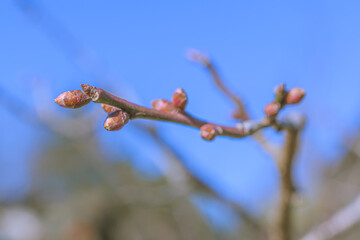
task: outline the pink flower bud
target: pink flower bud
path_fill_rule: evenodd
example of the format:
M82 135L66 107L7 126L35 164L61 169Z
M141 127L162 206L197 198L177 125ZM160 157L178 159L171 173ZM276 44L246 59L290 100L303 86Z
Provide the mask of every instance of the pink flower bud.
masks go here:
M80 90L74 90L72 91L68 91L61 94L55 99L55 103L63 107L70 108L72 109L79 108L89 103L91 100L85 93Z
M176 89L173 95L172 99L172 103L178 108L180 112L182 112L184 111L187 104L187 95L183 89L181 88L177 88L179 89Z
M204 125L200 128L201 132L201 137L206 140L210 141L214 139L215 138L217 134L217 130L216 129L213 125L209 124L206 124Z
M130 117L128 113L124 111L120 110L116 110L116 111L111 112L107 117L104 123L104 128L109 131L115 131L119 130L124 126L125 126L127 122L128 122Z
M294 88L290 90L287 95L285 101L286 104L296 104L300 102L303 98L305 95L305 90L301 88Z
M156 99L158 100L153 100L151 103L153 107L153 109L160 111L175 113L177 112L177 108L176 107L173 103L163 99Z
M276 117L280 110L280 104L278 103L269 103L265 108L264 110L265 114L267 117L272 118Z
M105 112L110 113L114 111L118 110L120 109L113 106L105 104L101 104L101 106Z

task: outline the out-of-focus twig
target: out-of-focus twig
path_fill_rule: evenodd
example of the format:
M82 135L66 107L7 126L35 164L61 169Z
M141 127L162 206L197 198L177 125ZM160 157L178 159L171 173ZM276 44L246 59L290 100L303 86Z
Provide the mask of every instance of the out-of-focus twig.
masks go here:
M209 71L217 87L229 98L237 105L236 117L241 120L244 121L249 120L249 117L242 100L228 89L225 85L214 65L207 56L196 50L192 49L188 51L188 58L193 61L195 61L205 66Z
M38 101L34 101L34 108L29 108L31 107L14 95L0 86L0 105L5 109L24 122L40 128L53 133L59 134L63 136L70 137L79 137L93 133L95 130L94 126L95 126L96 119L87 117L81 120L68 117L62 115L58 115L54 112L51 111L51 108L47 110L42 107ZM37 86L37 90L36 94L38 98L44 97L49 98L49 96L41 96L43 93L40 91L41 87ZM85 121L89 124L84 124Z
M337 212L332 217L313 229L303 237L299 240L326 240L331 239L351 229L354 225L360 221L360 195L358 195L355 200Z
M282 149L280 158L277 162L280 174L280 198L278 204L278 206L272 228L271 235L271 240L287 240L291 239L291 231L292 227L291 220L291 210L292 196L295 189L293 181L293 173L292 169L296 153L297 153L299 135L305 123L305 118L298 116L294 115L290 121L293 124L292 127L288 127L286 130L285 142Z
M229 206L234 210L253 231L259 239L265 239L265 232L260 223L249 214L242 206L235 202L223 197L213 189L205 184L199 177L192 173L180 153L167 141L163 137L161 134L159 134L155 127L137 124L136 126L141 128L148 132L153 139L165 153L169 156L169 160L173 159L176 160L170 163L170 164L175 170L178 174L183 175L179 178L185 180L185 185L191 187L190 191L194 190L198 190L207 193L216 198L216 199Z

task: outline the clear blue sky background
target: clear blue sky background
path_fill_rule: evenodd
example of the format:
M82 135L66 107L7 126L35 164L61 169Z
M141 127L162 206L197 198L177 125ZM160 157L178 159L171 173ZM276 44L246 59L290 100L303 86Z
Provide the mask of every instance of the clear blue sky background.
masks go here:
M315 166L325 159L332 159L342 154L342 138L358 129L360 94L360 1L318 1L314 0L286 1L102 1L87 0L67 1L26 1L30 11L32 6L40 6L42 15L26 15L14 0L0 1L0 83L2 88L16 95L19 99L28 101L28 108L32 108L32 98L29 90L34 76L47 81L52 91L49 105L60 92L79 88L80 83L89 83L101 87L112 87L114 92L147 106L156 98L170 98L175 88L182 87L188 92L189 100L188 111L202 118L225 124L234 124L230 117L234 105L218 91L203 68L186 60L185 53L188 48L196 48L210 55L216 62L228 86L242 96L253 117L260 120L264 105L273 99L273 87L285 82L288 87L304 87L308 92L304 102L298 106L287 109L284 114L294 111L304 112L308 117L308 124L303 135L303 145L296 166L296 179L301 189L310 189ZM277 172L269 156L251 139L236 140L227 138L218 138L213 142L205 142L200 138L198 130L169 123L157 124L172 144L182 151L192 169L221 193L253 209L259 206L276 191ZM31 153L43 142L44 136L42 132L16 118L0 107L0 176L0 192L3 197L22 195L29 183L28 170ZM102 129L102 122L98 123L99 134L105 146L128 138L129 145L136 146L137 167L142 168L152 166L148 162L159 157L159 153L147 146L146 142L130 134L131 126L119 132L107 132ZM271 139L279 142L282 138L270 130L268 134ZM55 108L59 114L69 114L63 108Z

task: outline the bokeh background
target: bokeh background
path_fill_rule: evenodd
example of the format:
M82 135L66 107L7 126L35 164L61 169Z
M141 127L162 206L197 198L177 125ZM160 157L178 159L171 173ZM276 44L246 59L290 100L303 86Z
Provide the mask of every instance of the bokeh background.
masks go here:
M253 119L262 119L264 106L273 99L273 88L283 82L289 87L301 87L307 90L307 97L300 105L286 109L280 117L295 112L302 112L308 117L295 167L295 181L299 191L295 212L295 235L299 237L352 201L359 192L359 160L360 74L360 1L165 1L84 1L4 0L0 2L0 132L0 239L237 239L241 236L250 239L261 239L254 230L232 206L236 202L249 216L265 227L270 220L278 185L278 172L270 156L251 138L242 139L218 138L211 143L200 139L199 130L174 124L135 120L118 132L106 132L102 126L105 115L97 104L90 104L80 110L74 111L58 107L52 101L62 92L79 88L82 82L109 90L121 97L145 106L150 106L151 99L170 98L176 88L183 87L189 95L188 111L201 118L228 125L237 123L230 117L235 106L214 85L207 71L202 66L186 59L186 52L193 47L208 55L214 61L227 85L243 99ZM201 183L190 183L184 180L188 174L176 163L180 160ZM274 143L281 144L283 135L270 129L264 133ZM359 230L354 227L339 239L357 239Z

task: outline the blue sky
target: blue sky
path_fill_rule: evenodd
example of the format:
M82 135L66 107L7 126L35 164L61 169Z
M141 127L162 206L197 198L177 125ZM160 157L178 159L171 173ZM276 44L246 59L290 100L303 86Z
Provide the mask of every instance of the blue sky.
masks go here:
M185 58L186 49L195 48L208 54L213 58L228 86L243 98L252 116L259 120L262 116L264 106L273 99L273 88L283 82L289 87L304 87L307 91L307 97L301 105L286 109L283 116L292 111L304 112L308 118L308 124L303 135L303 145L296 166L296 179L302 189L310 189L316 162L334 158L342 153L342 139L358 129L360 94L360 1L174 1L111 1L101 2L92 0L64 1L23 0L31 6L40 6L42 15L26 15L15 1L5 0L0 3L0 66L1 75L0 86L28 103L27 107L32 108L30 89L32 78L37 77L47 82L51 88L50 104L59 93L72 89L78 89L81 83L88 83L105 88L111 88L113 92L148 107L152 99L169 98L177 87L183 87L189 95L188 111L198 117L229 125L234 124L230 117L234 105L216 89L205 70ZM212 143L201 140L198 130L169 123L159 123L159 127L167 139L182 152L193 170L220 193L255 209L275 192L277 181L277 172L269 156L251 139L218 138ZM43 141L43 133L10 114L0 107L1 131L5 137L0 139L0 173L2 177L0 188L1 196L22 194L28 183L29 154ZM99 121L99 135L105 147L125 139L135 148L143 151L136 153L138 168L146 168L150 165L147 161L155 160L162 155L132 134L131 126L114 133L104 131ZM281 135L268 130L266 134L276 141L281 141ZM65 109L55 108L59 114L68 114Z

